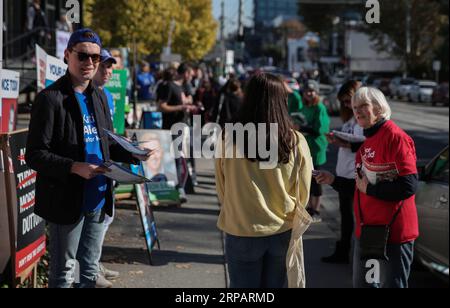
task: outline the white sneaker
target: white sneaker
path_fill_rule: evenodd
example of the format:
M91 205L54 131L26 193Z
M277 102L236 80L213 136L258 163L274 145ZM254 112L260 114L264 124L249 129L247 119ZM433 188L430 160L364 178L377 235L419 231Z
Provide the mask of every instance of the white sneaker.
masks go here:
M110 270L104 267L105 266L101 263L100 262L99 269L99 273L106 279L110 281L116 280L116 279L120 278L120 274L119 272Z
M103 276L104 275L99 274L96 283L96 288L102 288L104 289L108 288L112 288L113 286L114 285Z

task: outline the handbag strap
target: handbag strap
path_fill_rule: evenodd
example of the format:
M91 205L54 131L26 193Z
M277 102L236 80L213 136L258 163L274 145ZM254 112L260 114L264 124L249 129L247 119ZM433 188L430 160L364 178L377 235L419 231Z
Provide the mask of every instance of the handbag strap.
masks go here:
M358 189L358 206L360 218L360 225L363 226L364 226L363 215L361 205L361 193ZM405 201L406 200L403 200L400 206L394 215L391 221L388 226L389 226L390 229L395 222L400 212L404 205Z
M296 192L296 206L299 206L299 200L300 194L299 190L300 190L299 172L299 168L297 168L296 173L296 180L295 184ZM296 142L294 154L294 166L296 166L296 162L298 161L298 143ZM298 137L296 133L294 133L295 138L299 143Z

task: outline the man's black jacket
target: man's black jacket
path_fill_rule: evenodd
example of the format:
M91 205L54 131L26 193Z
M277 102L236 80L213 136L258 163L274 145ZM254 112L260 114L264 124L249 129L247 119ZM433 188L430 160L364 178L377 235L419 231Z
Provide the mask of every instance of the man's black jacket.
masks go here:
M27 143L26 158L27 165L37 172L35 214L54 224L68 225L76 223L81 216L84 199L84 189L86 180L70 172L74 162L85 162L84 124L81 110L73 89L70 76L67 74L37 95L33 106ZM134 163L132 155L106 135L103 128L113 131L111 117L104 92L91 85L86 91L88 99L92 102L104 159L128 163ZM113 191L112 182L108 179L105 210L108 215L112 216L113 198Z

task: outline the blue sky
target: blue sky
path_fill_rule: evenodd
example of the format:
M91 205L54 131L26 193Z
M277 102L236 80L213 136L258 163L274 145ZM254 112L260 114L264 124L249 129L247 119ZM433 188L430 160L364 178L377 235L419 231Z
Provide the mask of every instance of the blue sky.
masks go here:
M238 8L239 0L225 0L225 32L228 33L237 31L238 13L239 6ZM253 0L243 0L244 4L244 25L251 25L253 16ZM214 17L218 20L221 14L221 0L212 0L213 4L213 11Z

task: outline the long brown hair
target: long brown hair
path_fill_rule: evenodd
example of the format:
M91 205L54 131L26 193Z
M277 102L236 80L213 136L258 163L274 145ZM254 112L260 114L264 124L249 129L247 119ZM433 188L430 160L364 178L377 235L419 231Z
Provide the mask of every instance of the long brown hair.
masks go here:
M343 101L346 97L352 99L355 94L362 85L363 84L359 81L355 80L349 80L343 85L342 86L339 91L337 97L340 102L341 102L340 106L340 116L343 122L348 122L354 115L353 110L350 108L346 107Z
M278 76L266 73L259 73L252 77L246 86L242 108L233 122L240 123L244 125L252 123L258 127L258 124L266 124L267 134L267 144L270 144L270 133L269 135L270 124L278 124L278 153L279 163L287 164L290 160L290 156L298 142L295 137L294 132L294 128L289 116L287 107L288 103L288 95L283 80ZM247 145L245 151L245 157L251 161L266 161L257 155L257 159L249 159Z

